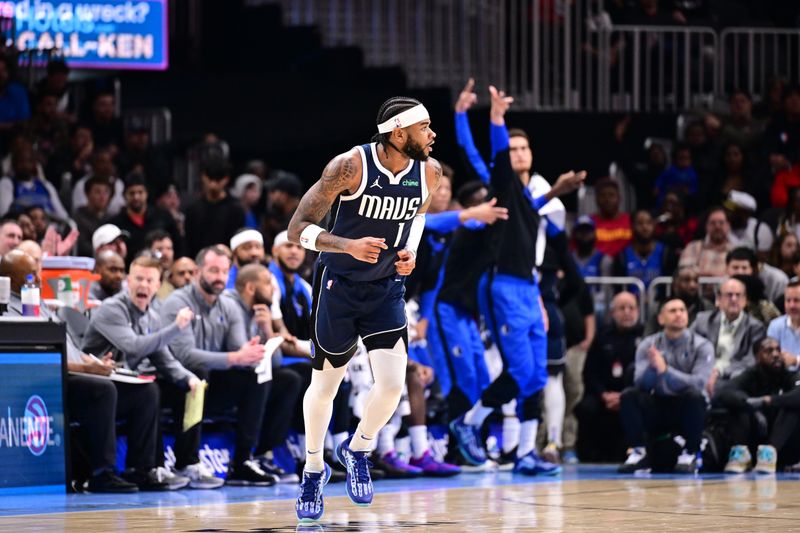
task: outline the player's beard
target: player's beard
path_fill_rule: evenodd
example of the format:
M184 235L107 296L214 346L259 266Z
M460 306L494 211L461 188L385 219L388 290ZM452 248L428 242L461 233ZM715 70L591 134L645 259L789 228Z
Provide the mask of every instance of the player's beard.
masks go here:
M272 304L272 300L256 291L253 296L253 300L254 304L259 305L265 305L269 308Z
M409 137L406 142L401 151L408 157L413 160L421 161L425 161L428 159L428 155L425 154L425 147L420 144L416 142L410 137Z
M212 295L218 295L223 292L225 288L224 284L216 284L216 286L210 283L201 276L199 281L202 288L206 294Z
M299 268L292 268L287 265L282 259L283 258L278 257L277 259L281 270L286 273L291 274L296 274L299 270Z

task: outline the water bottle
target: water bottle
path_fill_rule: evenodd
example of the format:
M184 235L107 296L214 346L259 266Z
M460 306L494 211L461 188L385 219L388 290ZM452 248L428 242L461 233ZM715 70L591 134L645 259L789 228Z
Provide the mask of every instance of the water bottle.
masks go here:
M26 281L21 290L22 312L23 316L40 317L40 288L35 282L33 274L26 275Z
M10 278L6 277L0 277L0 316L6 315L7 311L8 305L10 301Z

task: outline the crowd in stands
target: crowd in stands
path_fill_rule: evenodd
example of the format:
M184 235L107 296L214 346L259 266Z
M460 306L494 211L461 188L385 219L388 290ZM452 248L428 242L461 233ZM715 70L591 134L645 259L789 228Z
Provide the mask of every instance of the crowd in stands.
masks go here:
M662 26L680 25L721 27L738 26L761 26L792 27L797 23L800 11L796 5L776 0L770 0L762 2L752 2L748 0L729 0L724 3L724 8L713 0L612 0L601 3L603 12L615 25Z
M74 448L87 450L86 490L99 492L219 487L223 483L198 456L203 425L182 429L186 392L208 383L205 411L234 417L235 446L226 483L259 486L298 481L296 473L276 465L274 451L294 433L302 450L302 396L309 383L312 253L289 241L285 230L304 190L302 180L286 171L266 175L262 164L247 165L238 176L223 150L208 149L203 158L198 196L185 198L171 179L171 160L151 143L147 124L122 124L112 93L93 94L87 117L77 117L68 101L68 68L56 61L33 93L12 81L8 62L0 56L0 132L6 142L0 184L0 275L12 278L11 314L20 313L19 292L29 273L40 279L43 257L61 255L93 256L99 280L91 286L92 310L79 339L69 334L68 410L86 438ZM650 139L640 119L623 118L614 129L618 175L592 178L596 205L589 216L551 213L542 219L562 231L540 233L547 245L537 266L548 323L548 377L541 400L545 422L539 428L539 449L549 462L624 461L621 472L661 468L690 473L700 466L741 473L753 465L764 473L800 462L800 394L796 378L800 351L800 88L778 82L777 96L759 107L744 90L731 93L727 114L696 113L676 139ZM448 167L432 204L415 272L408 281L410 344L406 399L378 439L373 478L449 475L511 466L520 428L513 406L491 415L478 399L501 364L490 334L442 339L442 320L474 320L478 296L464 293L449 272L481 261L480 228L508 218L507 206L495 204L474 148L458 134L470 176L455 176ZM330 439L334 447L348 438L371 378L365 354L354 359L348 378L336 393ZM549 182L536 174L536 139L511 129L511 166L530 189ZM477 439L464 454L462 426L457 426L445 456L430 447L428 424L469 424L474 420ZM92 378L92 374L109 375L115 366L158 376L150 385L127 385ZM252 369L262 363L264 341L279 334L285 340L272 359L271 379L264 381ZM128 441L125 472L116 472L116 421L125 420ZM638 278L645 286L585 283L584 277L621 276ZM474 357L476 375L458 374L452 357ZM501 446L485 450L486 432L502 425ZM456 106L456 121L463 120L472 104L470 88ZM163 434L175 435L174 457L165 464ZM650 284L664 275L673 279L650 292ZM409 435L410 446L401 446L397 435ZM454 245L477 235L463 250ZM60 319L44 307L44 316Z

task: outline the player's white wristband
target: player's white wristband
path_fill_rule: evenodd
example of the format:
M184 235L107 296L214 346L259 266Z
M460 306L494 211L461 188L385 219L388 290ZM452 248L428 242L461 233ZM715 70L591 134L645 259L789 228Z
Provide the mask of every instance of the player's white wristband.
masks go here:
M301 232L300 239L300 243L302 247L314 251L319 251L316 247L316 241L320 233L324 232L324 229L314 224L310 224Z
M416 214L411 224L408 238L407 239L405 249L411 252L416 258L418 248L425 226L425 214Z

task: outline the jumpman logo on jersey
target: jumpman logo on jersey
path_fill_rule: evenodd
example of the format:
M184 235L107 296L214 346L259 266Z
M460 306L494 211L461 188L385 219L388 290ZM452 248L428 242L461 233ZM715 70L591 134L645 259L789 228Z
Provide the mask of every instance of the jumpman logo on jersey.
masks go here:
M379 187L377 188L382 189L382 187L379 182L380 176L377 176L375 180L370 186L370 188Z

